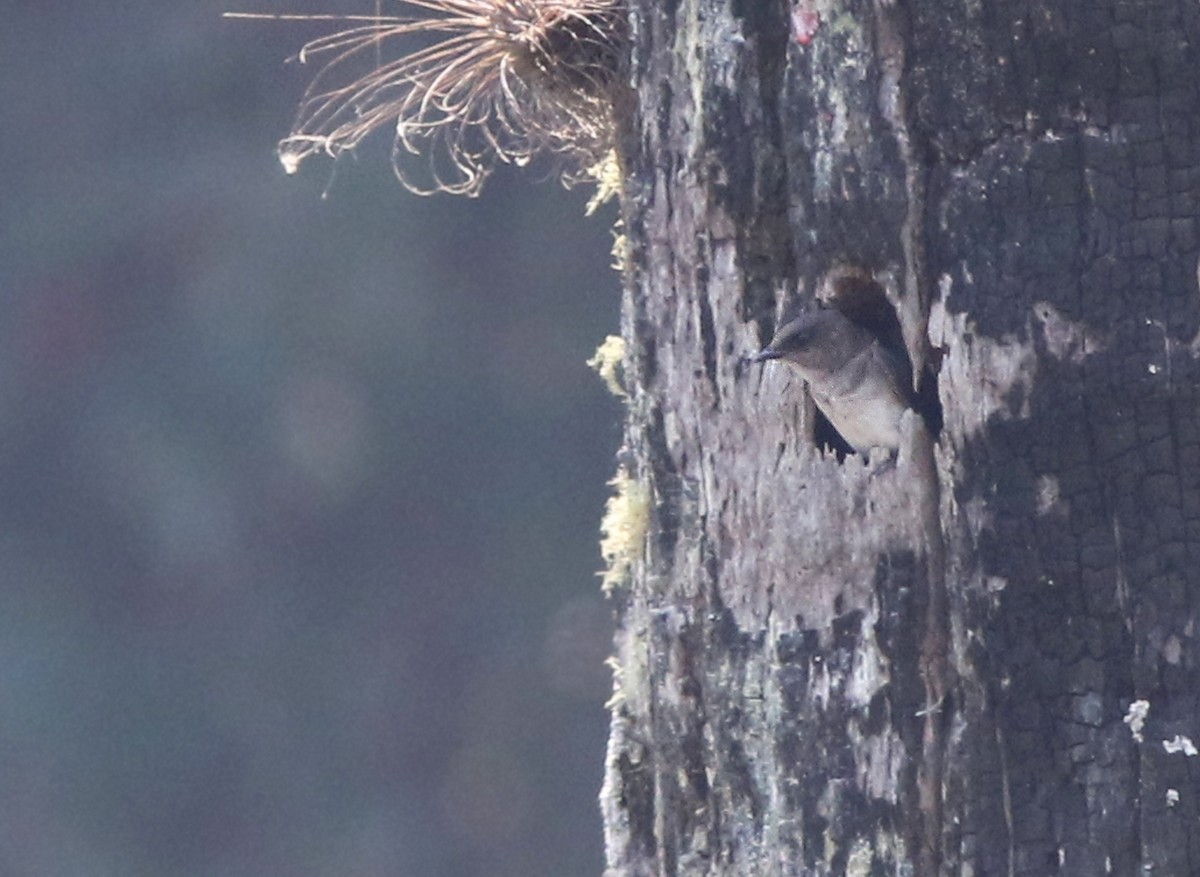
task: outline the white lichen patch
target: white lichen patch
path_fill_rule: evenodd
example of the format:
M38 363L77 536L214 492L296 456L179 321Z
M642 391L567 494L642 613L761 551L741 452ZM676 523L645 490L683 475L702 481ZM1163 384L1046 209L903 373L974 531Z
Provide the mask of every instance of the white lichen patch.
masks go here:
M1150 708L1149 702L1145 700L1136 700L1131 703L1123 720L1128 727L1134 740L1139 743L1144 742L1143 731Z
M1069 516L1069 508L1061 497L1059 482L1057 478L1051 475L1043 475L1038 478L1036 488L1036 512L1039 517L1054 514Z
M857 727L852 723L849 737L855 753L855 768L858 787L870 798L897 803L897 789L902 788L901 778L907 764L907 752L902 741L894 730L886 729L877 734L863 736Z
M875 694L891 680L888 666L875 637L875 616L864 613L860 634L860 647L855 651L853 664L845 690L846 699L849 704L860 709L868 707Z
M1168 754L1183 754L1188 757L1194 757L1200 754L1193 742L1189 737L1177 734L1173 739L1161 741L1164 749Z
M1072 321L1065 317L1050 303L1042 301L1034 304L1032 309L1035 319L1039 322L1047 349L1054 358L1078 364L1089 355L1103 351L1108 345L1108 338L1102 333L1090 328L1084 322Z
M625 702L624 679L624 671L620 658L613 654L604 661L604 665L611 671L613 688L612 694L604 706L606 710L612 711Z
M1181 662L1183 655L1183 644L1178 636L1172 635L1164 643L1162 649L1162 658L1169 664L1176 666Z
M874 851L870 842L865 838L860 838L853 840L845 867L846 877L870 877L872 865L874 858Z
M588 366L595 370L613 395L623 398L627 398L628 394L618 377L618 370L622 368L626 351L626 345L624 339L619 336L609 335L597 349L593 357L586 362Z
M649 523L650 493L648 486L636 480L621 468L609 483L616 490L615 494L608 499L600 527L601 531L600 550L606 567L601 573L603 591L607 594L627 577L634 563L642 557L645 538Z
M1037 356L1032 342L1011 334L995 339L980 335L966 314L949 314L943 306L953 280L944 274L941 280L941 297L932 307L928 331L931 345L947 350L942 366L939 384L947 431L967 439L982 432L991 418L1024 419L1030 416L1029 399L1037 373Z

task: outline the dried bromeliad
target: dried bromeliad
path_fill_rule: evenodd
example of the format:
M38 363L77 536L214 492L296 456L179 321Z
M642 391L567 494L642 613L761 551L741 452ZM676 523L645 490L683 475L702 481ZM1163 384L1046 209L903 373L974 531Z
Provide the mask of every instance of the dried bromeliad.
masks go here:
M475 195L498 162L525 165L537 155L561 156L561 173L566 180L599 165L614 147L613 99L627 35L626 16L621 0L394 0L402 14L362 16L269 15L234 13L230 17L340 21L348 26L305 44L298 60L323 64L306 92L290 134L279 145L280 160L290 174L311 154L337 155L355 147L369 132L394 124L393 166L399 179L411 191L422 194L441 192Z

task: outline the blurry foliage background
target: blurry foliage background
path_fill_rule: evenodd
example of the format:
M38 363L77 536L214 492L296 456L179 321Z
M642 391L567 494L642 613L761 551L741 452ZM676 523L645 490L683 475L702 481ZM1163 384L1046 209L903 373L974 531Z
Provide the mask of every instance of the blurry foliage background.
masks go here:
M371 12L374 4L352 0L287 5L283 0L91 3L10 3L0 33L0 699L0 871L6 875L222 875L594 876L602 869L597 799L607 721L609 615L598 590L597 525L619 436L619 407L583 363L618 320L618 277L608 268L612 216L584 219L586 195L514 170L496 175L480 200L411 197L391 177L386 132L337 165L313 159L296 178L284 176L273 152L314 69L283 61L325 26L221 20L222 10Z

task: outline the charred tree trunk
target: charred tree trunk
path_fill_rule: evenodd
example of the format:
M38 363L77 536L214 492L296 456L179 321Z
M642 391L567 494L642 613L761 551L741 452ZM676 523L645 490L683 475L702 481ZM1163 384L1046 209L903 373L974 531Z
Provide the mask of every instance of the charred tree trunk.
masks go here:
M629 411L625 465L652 498L645 549L615 597L619 617L612 730L603 798L610 875L1192 875L1200 872L1198 610L1200 606L1200 9L1193 0L803 0L633 0L633 104L624 141L629 268L624 310ZM792 306L814 300L828 271L843 264L872 277L894 307L926 401L921 417L905 417L905 438L895 463L825 450L805 385L782 368L746 364Z

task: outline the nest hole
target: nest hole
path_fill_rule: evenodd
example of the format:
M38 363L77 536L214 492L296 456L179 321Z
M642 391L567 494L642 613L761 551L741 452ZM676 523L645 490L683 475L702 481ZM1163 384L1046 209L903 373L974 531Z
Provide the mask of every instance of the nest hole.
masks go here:
M840 267L831 270L822 281L818 295L825 306L836 309L853 322L869 331L887 347L901 355L908 388L915 386L912 380L913 368L898 315L883 286L870 275L858 268ZM938 377L943 351L932 348L909 400L911 407L921 416L935 443L940 435L944 420L938 389ZM853 450L818 410L814 436L819 446L835 453L840 461Z

